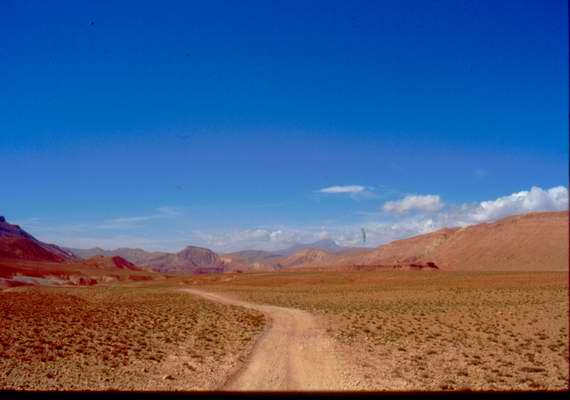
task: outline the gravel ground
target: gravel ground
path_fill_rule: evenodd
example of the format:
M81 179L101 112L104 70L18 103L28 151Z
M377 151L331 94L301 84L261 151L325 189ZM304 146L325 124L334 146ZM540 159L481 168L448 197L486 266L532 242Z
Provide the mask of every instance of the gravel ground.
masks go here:
M0 293L0 389L46 390L205 390L218 388L242 364L258 335L263 331L265 319L261 313L239 307L217 304L168 287L140 288L120 287L109 288L14 288Z
M354 383L360 390L559 390L568 389L568 273L558 272L547 273L397 272L354 272L350 273L309 273L247 274L223 282L212 277L199 282L206 289L228 294L247 301L301 309L319 317L328 334L335 340L340 350L350 361Z

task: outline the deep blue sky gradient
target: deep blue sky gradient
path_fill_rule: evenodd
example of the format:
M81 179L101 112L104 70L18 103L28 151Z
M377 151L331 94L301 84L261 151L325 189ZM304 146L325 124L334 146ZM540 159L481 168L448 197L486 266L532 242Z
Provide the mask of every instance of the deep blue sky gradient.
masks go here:
M272 224L317 224L325 220L354 221L354 211L375 211L386 201L409 193L436 194L453 203L480 201L539 186L568 185L568 77L567 4L565 0L393 1L19 1L4 1L0 6L0 169L2 173L1 210L11 221L37 218L70 223L149 214L159 206L169 205L187 208L185 229L223 229ZM375 187L380 197L356 202L347 197L320 197L314 192L326 186L351 184Z

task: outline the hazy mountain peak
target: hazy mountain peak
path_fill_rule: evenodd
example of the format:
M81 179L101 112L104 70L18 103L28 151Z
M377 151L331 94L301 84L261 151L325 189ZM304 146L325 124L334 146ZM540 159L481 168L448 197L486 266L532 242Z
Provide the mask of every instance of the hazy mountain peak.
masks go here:
M323 250L329 252L338 252L345 249L344 247L338 245L334 240L330 239L323 239L318 241L310 243L300 243L290 246L291 247L275 252L287 256L295 253L301 250L308 249L316 249Z

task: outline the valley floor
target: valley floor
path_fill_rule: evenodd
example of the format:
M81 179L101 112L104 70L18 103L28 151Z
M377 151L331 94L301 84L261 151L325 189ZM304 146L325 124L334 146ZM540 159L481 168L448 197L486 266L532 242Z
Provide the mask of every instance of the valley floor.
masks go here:
M245 302L228 296L192 289L185 289L190 293L218 303L235 305L263 312L270 321L268 328L258 340L244 367L225 384L222 389L233 391L247 390L252 391L267 390L292 391L315 390L323 391L332 390L339 391L357 389L350 377L350 365L344 364L343 358L333 340L325 331L317 319L308 312L297 309Z
M0 389L51 390L212 390L223 384L228 376L241 365L265 325L263 313L235 306L223 305L181 292L174 286L156 284L151 287L122 286L78 288L16 288L0 291Z
M411 272L282 272L199 276L104 287L74 288L14 288L0 292L0 389L184 390L243 389L429 390L568 389L568 272L527 273Z
M351 370L351 381L356 390L553 390L568 389L569 370L568 357L568 272L531 273L527 272L442 272L434 273L386 272L338 273L300 272L292 273L237 275L230 277L207 277L193 282L207 290L227 294L246 301L305 310L316 316L336 343Z

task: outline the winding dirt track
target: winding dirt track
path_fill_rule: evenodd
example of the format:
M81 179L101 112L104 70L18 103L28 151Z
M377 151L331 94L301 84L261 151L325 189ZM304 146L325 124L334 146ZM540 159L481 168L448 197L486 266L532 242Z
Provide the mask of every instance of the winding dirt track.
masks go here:
M258 340L245 366L226 382L222 390L342 390L350 389L332 340L318 325L315 317L304 311L296 309L250 303L230 298L226 296L193 289L184 289L185 291L212 301L254 309L263 312L269 319L269 326Z

